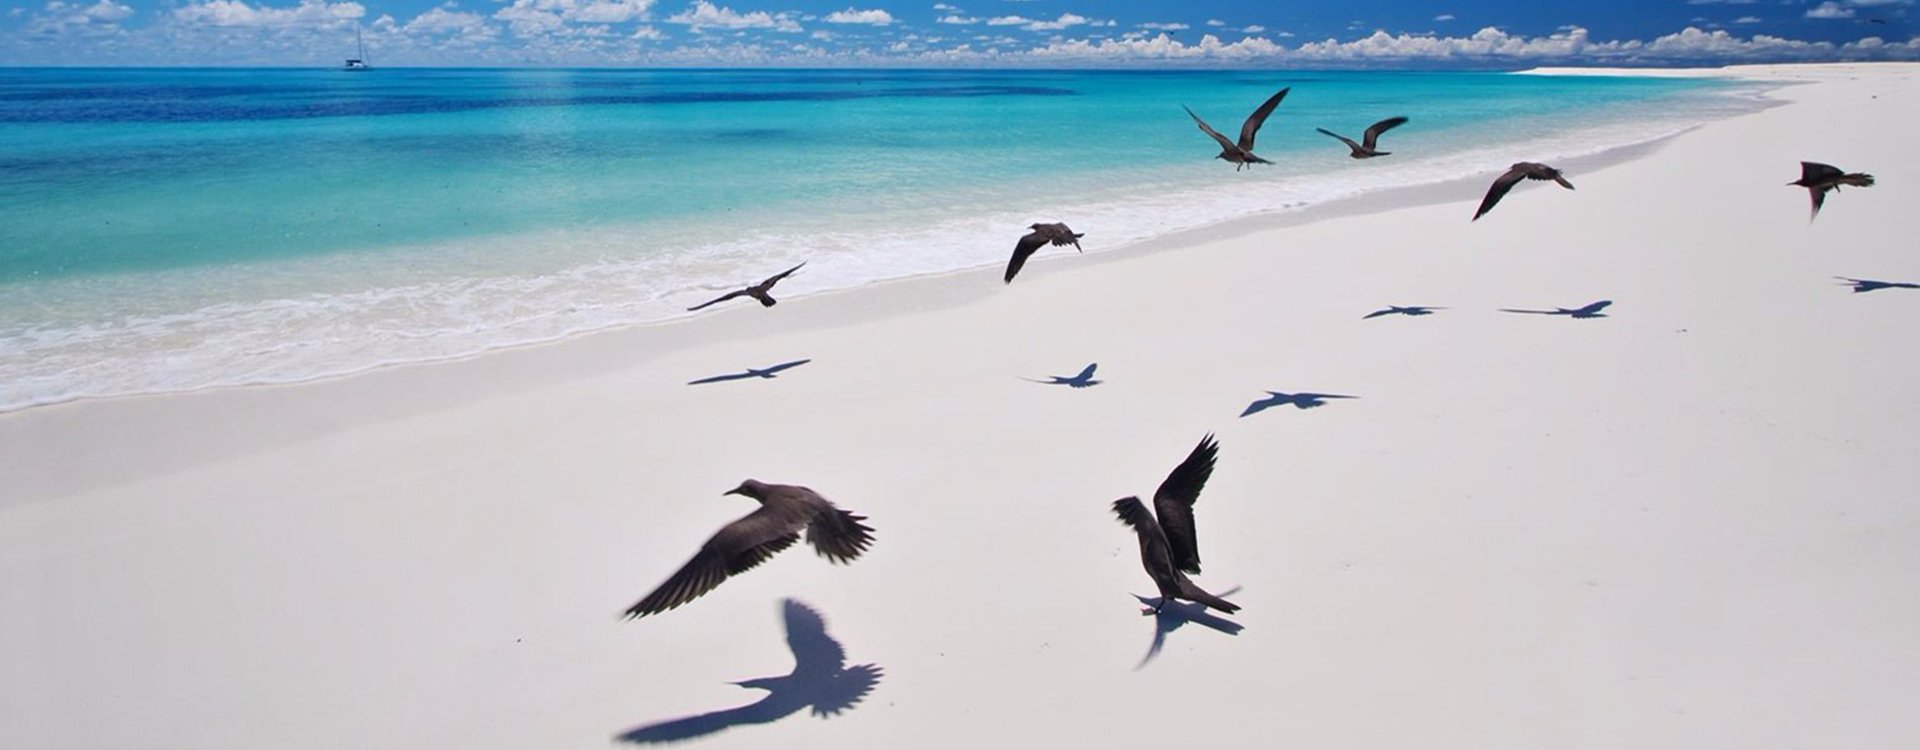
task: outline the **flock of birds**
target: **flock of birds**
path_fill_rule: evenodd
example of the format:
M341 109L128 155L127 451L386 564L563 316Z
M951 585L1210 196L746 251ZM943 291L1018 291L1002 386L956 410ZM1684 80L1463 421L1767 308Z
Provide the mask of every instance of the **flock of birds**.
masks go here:
M761 507L719 529L688 562L656 589L625 610L628 619L657 614L683 605L713 590L729 577L747 572L803 538L822 556L834 563L853 562L873 541L873 529L864 524L865 517L843 510L808 487L765 483L749 479L727 493L754 498ZM1157 614L1170 601L1183 600L1231 614L1240 607L1199 587L1190 577L1201 573L1193 508L1214 468L1218 453L1218 442L1208 434L1165 479L1153 494L1151 511L1137 496L1112 502L1112 511L1138 538L1141 563L1161 595L1146 614ZM1291 89L1285 87L1262 103L1243 123L1237 139L1229 139L1188 108L1189 116L1222 150L1214 157L1235 164L1238 171L1256 164L1274 163L1254 153L1258 131ZM1575 189L1559 169L1543 163L1517 162L1492 182L1471 220L1478 221L1524 180L1550 181L1570 190ZM1034 252L1048 246L1080 248L1081 234L1059 223L1033 223L1017 242L1003 279L1010 284ZM1865 173L1850 173L1827 164L1803 161L1801 178L1788 184L1808 189L1815 218L1829 193L1846 186L1871 187L1875 178ZM1379 149L1381 135L1408 122L1406 117L1396 115L1369 125L1358 142L1322 128L1317 131L1344 143L1355 160L1389 155ZM1282 404L1304 409L1352 395L1269 392L1267 397L1252 403L1241 417ZM695 310L742 296L773 306L772 286L801 268L805 263L690 309ZM1580 307L1546 310L1506 309L1502 312L1562 316L1578 319L1602 317L1611 300L1601 300ZM1101 382L1092 378L1097 365L1089 365L1074 377L1052 376L1045 384L1084 388ZM1390 315L1423 316L1442 308L1427 306L1393 306L1363 316L1368 319ZM1920 288L1916 284L1840 278L1859 292L1888 288ZM747 374L719 378L772 377L772 372L749 370Z

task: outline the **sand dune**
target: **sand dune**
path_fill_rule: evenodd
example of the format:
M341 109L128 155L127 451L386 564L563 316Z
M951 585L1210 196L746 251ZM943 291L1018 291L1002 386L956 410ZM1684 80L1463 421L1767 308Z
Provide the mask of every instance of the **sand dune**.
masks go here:
M1009 287L989 247L978 270L719 311L696 320L304 385L65 404L0 416L0 747L603 748L634 728L751 703L765 694L726 683L795 671L780 602L789 596L818 612L849 660L884 670L865 700L825 720L806 712L720 729L699 747L1255 746L1325 748L1905 747L1920 736L1910 697L1920 693L1920 290L1853 293L1834 276L1920 282L1920 150L1906 132L1920 119L1920 65L1770 66L1714 73L1806 82L1772 92L1786 106L1711 124L1635 154L1563 165L1578 191L1524 184L1477 224L1467 221L1501 163L1447 185L1110 253L1040 254ZM746 478L805 485L869 517L878 541L852 566L832 566L798 546L686 607L631 623L619 616L751 501L721 494ZM1138 671L1157 628L1132 595L1154 593L1109 502L1152 489L1207 431L1219 435L1222 457L1196 511L1209 591L1236 590L1238 635L1186 624ZM1803 158L1876 174L1879 185L1834 195L1815 224L1792 181ZM1269 390L1359 396L1237 416ZM1613 299L1598 319L1501 314L1498 308L1569 308ZM1101 385L1073 390L1023 380L1076 372L1095 361ZM781 376L687 386L688 381L804 359ZM1361 319L1371 310L1411 304L1446 306L1431 316Z

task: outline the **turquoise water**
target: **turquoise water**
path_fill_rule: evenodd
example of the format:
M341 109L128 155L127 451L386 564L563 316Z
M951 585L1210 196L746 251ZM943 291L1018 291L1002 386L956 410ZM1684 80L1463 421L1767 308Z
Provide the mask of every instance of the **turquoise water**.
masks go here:
M392 363L441 358L673 315L708 292L809 259L807 270L781 287L792 294L1002 262L1019 229L1034 220L1066 220L1089 235L1089 252L1234 218L1498 168L1516 159L1568 156L1646 140L1752 105L1708 81L1461 73L1315 72L403 70L8 70L0 71L0 410L79 397L307 379ZM1225 133L1279 86L1294 88L1263 131L1257 151L1279 165L1237 175L1179 108L1185 103ZM1355 136L1371 121L1399 113L1413 121L1384 139L1395 157L1356 164L1317 125Z

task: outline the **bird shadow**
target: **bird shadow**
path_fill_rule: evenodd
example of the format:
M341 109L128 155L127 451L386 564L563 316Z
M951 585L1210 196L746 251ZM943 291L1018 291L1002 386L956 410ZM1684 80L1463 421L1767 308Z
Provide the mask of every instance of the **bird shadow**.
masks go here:
M810 363L812 359L801 359L772 365L762 368L748 368L742 372L717 375L690 381L686 385L696 385L755 378L766 379L773 379L781 372L796 367Z
M1612 300L1600 300L1578 308L1571 308L1557 307L1551 310L1521 309L1500 308L1501 312L1521 314L1529 314L1553 316L1562 316L1577 319L1588 319L1609 317L1603 310L1612 304Z
M1098 366L1097 362L1089 364L1075 376L1046 376L1048 380L1041 380L1029 378L1021 378L1026 381L1047 385L1062 385L1077 389L1086 388L1101 384L1103 382L1092 377Z
M1920 284L1908 282L1893 282L1876 280L1841 277L1834 277L1841 281L1842 285L1851 286L1855 294L1893 288L1906 289L1920 289Z
M782 608L789 647L795 658L795 669L787 675L744 680L731 684L768 691L760 701L742 706L638 726L616 735L616 741L637 744L653 744L685 741L711 735L736 726L772 723L808 708L815 717L830 718L855 707L874 689L882 676L882 669L873 663L847 666L844 647L825 632L825 620L814 608L792 599L783 599Z
M1157 612L1148 612L1155 617L1155 630L1147 652L1136 666L1135 671L1142 669L1159 655L1164 648L1168 635L1190 622L1235 637L1244 629L1243 625L1209 613L1206 605L1172 600L1163 603ZM1140 603L1150 607L1162 601L1158 598L1152 598L1133 595ZM1240 591L1242 587L1237 586L1220 593L1221 597L1232 596Z
M1419 305L1407 306L1390 305L1392 306L1374 311L1361 318L1365 320L1392 315L1400 315L1410 317L1418 317L1430 315L1439 310L1448 309L1444 307Z
M1302 410L1324 406L1327 399L1356 399L1360 397L1348 395L1302 392L1304 393L1290 393L1267 391L1270 396L1251 402L1239 416L1243 418L1277 406L1291 405Z

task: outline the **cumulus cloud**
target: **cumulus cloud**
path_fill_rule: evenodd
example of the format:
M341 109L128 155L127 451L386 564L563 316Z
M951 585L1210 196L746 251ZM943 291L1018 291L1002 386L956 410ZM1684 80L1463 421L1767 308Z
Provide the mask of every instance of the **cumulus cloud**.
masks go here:
M980 23L982 19L975 17L963 17L959 15L948 15L937 19L937 23L959 25L971 25Z
M729 7L717 6L707 0L698 0L683 12L667 17L666 22L690 26L696 30L705 28L736 29L770 29L786 32L798 32L802 30L799 24L787 14L776 15L765 11L737 12Z
M303 0L294 7L254 6L240 0L206 0L205 2L191 3L175 8L172 15L177 20L191 24L228 27L272 27L301 26L336 23L358 19L365 15L365 7L356 2L329 3L324 0Z
M862 24L882 26L892 24L895 19L888 11L880 9L859 10L850 7L844 10L834 12L826 16L823 20L828 23L843 24Z
M1190 29L1189 25L1183 23L1173 22L1148 22L1137 24L1139 28L1155 30L1165 30L1169 31Z
M1855 13L1853 9L1833 0L1828 0L1819 5L1806 11L1804 17L1810 19L1849 19L1854 17Z
M1758 23L1762 21L1759 17L1751 16L1742 16L1733 21L1734 24L1751 24Z
M487 25L485 17L478 13L458 11L453 4L432 8L399 27L401 31L410 34L432 35L439 34L459 34L465 36L487 37L493 35L493 28Z
M1250 25L1240 30L1243 33L1248 33L1250 34L1267 32L1267 27L1260 25Z

